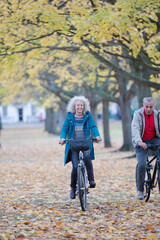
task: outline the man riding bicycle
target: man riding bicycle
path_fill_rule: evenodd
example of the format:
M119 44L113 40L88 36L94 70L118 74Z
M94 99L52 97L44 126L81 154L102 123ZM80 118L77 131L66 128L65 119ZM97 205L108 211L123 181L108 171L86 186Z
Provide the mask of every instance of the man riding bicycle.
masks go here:
M158 146L160 145L160 114L155 108L155 99L151 97L147 97L143 99L143 107L135 111L133 118L131 128L132 126L132 141L135 149L136 155L138 162L137 177L136 181L137 191L137 199L139 200L143 200L144 198L143 191L144 191L145 169L146 171L146 162L148 155L148 151L147 144L152 144Z

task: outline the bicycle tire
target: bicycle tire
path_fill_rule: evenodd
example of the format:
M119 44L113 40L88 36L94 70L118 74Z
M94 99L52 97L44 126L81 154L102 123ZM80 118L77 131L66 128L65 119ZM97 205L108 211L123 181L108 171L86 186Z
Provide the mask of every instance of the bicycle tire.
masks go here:
M160 170L158 168L157 171L157 178L158 184L159 194L160 192Z
M148 200L149 200L151 191L151 173L147 171L146 172L145 176L144 189L144 199L146 203Z
M87 207L87 189L86 168L85 166L80 166L82 165L78 166L77 170L78 182L78 190L80 202L81 207L83 211L86 211Z
M144 197L146 203L148 200L149 200L152 186L151 171L151 169L146 169L145 177L144 188Z
M150 197L151 187L151 175L150 170L146 170L145 174L144 189L144 193L143 191L144 195L144 199L146 203L148 201ZM138 169L138 165L137 163L136 170L136 184L137 182L137 176L138 172L137 174Z

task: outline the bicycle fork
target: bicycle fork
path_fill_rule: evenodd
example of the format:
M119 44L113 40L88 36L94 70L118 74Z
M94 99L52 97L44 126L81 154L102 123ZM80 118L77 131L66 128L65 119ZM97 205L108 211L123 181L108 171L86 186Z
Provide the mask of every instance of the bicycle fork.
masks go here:
M85 180L85 185L86 191L87 189L87 195L89 193L88 188L88 187L86 189L87 184L87 172L85 164L84 165L83 153L81 150L79 153L79 162L78 167L81 167L83 169L84 173L84 178L85 176L84 182ZM85 190L83 187L82 190Z

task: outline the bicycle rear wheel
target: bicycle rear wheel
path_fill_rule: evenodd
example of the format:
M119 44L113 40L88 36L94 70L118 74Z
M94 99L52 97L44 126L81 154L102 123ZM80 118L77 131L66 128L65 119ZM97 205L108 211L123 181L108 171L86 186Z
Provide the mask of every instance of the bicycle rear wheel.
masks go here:
M80 166L82 165L78 166L77 172L78 178L78 190L79 196L81 207L83 211L86 211L87 207L87 182L86 167L84 166Z

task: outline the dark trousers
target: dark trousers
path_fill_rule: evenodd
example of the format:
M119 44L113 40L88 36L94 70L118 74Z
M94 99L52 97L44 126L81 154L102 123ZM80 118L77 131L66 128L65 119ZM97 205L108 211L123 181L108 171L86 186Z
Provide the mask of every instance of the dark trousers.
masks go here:
M79 152L73 151L71 153L72 168L71 177L71 187L75 188L76 187L77 177L77 171L79 155ZM88 151L83 151L84 161L86 166L88 177L89 182L90 180L94 180L93 166L92 162L90 158L90 150L86 150Z
M144 149L139 146L138 146L135 148L137 160L138 162L137 177L136 182L136 186L138 191L142 191L143 193L144 189L145 172L146 170L146 163L148 156L148 148L144 150ZM147 144L152 144L158 146L160 145L160 138L154 138L149 140L143 141Z

